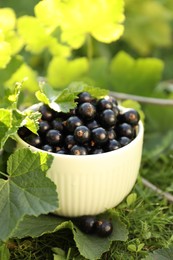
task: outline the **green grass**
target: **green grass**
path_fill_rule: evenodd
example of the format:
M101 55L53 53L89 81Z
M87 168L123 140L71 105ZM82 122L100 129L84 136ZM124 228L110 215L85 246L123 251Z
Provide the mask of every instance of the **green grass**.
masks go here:
M108 252L104 254L101 259L132 260L143 259L150 253L160 248L166 248L173 245L173 204L171 204L162 196L151 190L143 185L141 177L145 177L164 191L169 189L171 192L172 182L172 151L170 150L164 154L160 154L154 161L143 158L142 161L139 178L134 188L131 193L135 194L134 199L130 200L130 203L125 200L117 207L117 212L122 221L126 224L129 231L128 241L124 242L114 242ZM64 250L66 255L65 258L56 258L59 259L84 259L79 253L75 245L71 231L67 229L65 229L53 234L47 234L35 239L27 238L20 240L14 240L9 243L10 253L11 251L11 260L49 260L53 259L53 248L60 248Z

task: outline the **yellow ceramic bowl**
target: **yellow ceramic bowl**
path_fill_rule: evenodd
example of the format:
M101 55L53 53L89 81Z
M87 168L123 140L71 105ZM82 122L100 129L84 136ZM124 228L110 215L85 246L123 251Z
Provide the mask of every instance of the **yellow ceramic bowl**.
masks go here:
M47 175L56 185L59 199L59 207L55 213L59 215L73 217L85 215L95 215L103 212L106 210L116 206L129 194L136 181L140 166L142 152L144 128L142 122L140 121L136 138L127 145L117 150L105 153L99 154L77 156L75 155L67 155L51 153L53 155L54 159L50 169L48 170ZM17 136L18 147L27 147L34 151L40 151L45 152L30 145Z

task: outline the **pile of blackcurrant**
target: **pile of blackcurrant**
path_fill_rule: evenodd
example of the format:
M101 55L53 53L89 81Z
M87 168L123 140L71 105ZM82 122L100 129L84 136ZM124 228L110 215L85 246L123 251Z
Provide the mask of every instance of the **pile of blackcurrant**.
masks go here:
M87 234L95 234L100 237L105 237L110 236L113 230L113 226L111 220L110 220L103 218L98 218L94 216L86 215L88 216L84 216L80 217L74 219L74 222L79 229L83 232Z
M80 155L97 154L113 151L118 149L128 144L136 137L138 124L140 118L139 114L136 110L132 109L124 111L119 107L117 101L113 98L108 96L104 98L98 99L94 98L87 92L83 92L79 94L77 99L75 100L77 104L75 109L69 111L69 113L57 112L52 109L47 105L44 104L40 106L38 110L42 114L39 123L38 135L34 134L25 127L19 128L18 133L21 138L29 144L45 151L60 154Z

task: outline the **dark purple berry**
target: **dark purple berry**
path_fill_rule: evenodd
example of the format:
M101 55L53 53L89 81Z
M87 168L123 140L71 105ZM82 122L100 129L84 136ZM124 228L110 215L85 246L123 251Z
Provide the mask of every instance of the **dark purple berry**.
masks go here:
M120 140L118 140L121 146L121 147L125 146L131 142L131 139L125 136L123 136L118 139Z
M76 143L74 136L75 135L68 135L66 136L64 142L65 140L65 146L68 148L66 149L71 149L73 145L74 146Z
M38 148L41 146L42 142L40 136L33 133L30 133L32 134L25 138L25 140L26 142L31 145Z
M83 146L79 145L75 145L71 148L70 153L70 154L75 155L87 155L88 153L87 149Z
M79 105L78 112L81 118L83 118L85 120L91 120L95 117L96 113L96 109L94 105L88 102L84 102L86 103L81 103L83 104Z
M73 116L69 117L65 122L65 126L66 128L69 132L73 132L75 129L77 127L81 125L82 125L82 121L79 117L75 116Z
M99 154L104 153L104 152L103 148L95 148L91 150L91 154Z
M95 120L93 120L88 122L87 121L86 126L91 130L100 126L100 124Z
M18 130L18 135L22 138L24 138L28 136L32 133L27 127L23 126L24 127L20 127Z
M52 145L56 145L60 143L62 139L62 135L60 131L52 129L48 131L46 135L46 139L49 144Z
M60 150L55 153L57 154L66 154L66 150L64 149L60 149Z
M48 121L52 121L56 114L56 112L48 106L44 104L45 105L41 105L39 108L39 112L42 114L42 119Z
M60 131L63 131L63 125L61 120L57 118L52 121L52 125L53 129Z
M90 139L90 131L86 126L83 125L81 126L76 127L75 131L74 129L74 137L77 142L81 143L85 143L89 141Z
M91 102L92 100L92 95L91 97L90 93L86 92L83 92L79 94L77 100L78 103L80 104L86 102Z
M119 149L121 147L120 143L116 140L115 139L111 139L110 141L109 139L105 146L105 151L107 151L107 152Z
M103 144L108 140L108 136L106 130L104 128L100 127L93 129L92 132L92 138L95 143L99 145L102 144Z
M52 146L51 146L47 144L46 144L42 146L41 149L48 152L53 152L53 150Z
M128 110L120 115L120 121L123 122L127 123L133 126L137 125L140 119L140 115L139 114L136 110L132 109L131 109L129 110Z
M111 101L109 99L103 98L99 100L98 99L97 105L97 109L98 111L102 111L106 109L112 109L113 105Z
M108 109L104 110L100 115L100 118L102 126L105 127L110 127L114 125L115 125L115 124L117 120L117 119L114 112L110 109Z
M95 230L96 234L100 237L107 237L111 234L113 230L113 226L111 222L107 220L97 220L95 223Z
M116 133L114 129L112 128L111 128L107 130L108 138L108 139L112 140L110 139L116 139Z
M95 231L95 226L96 218L93 216L81 216L83 217L76 218L76 224L81 231L87 234L93 234Z
M117 132L119 137L124 136L125 136L131 139L132 138L133 138L135 133L134 129L131 125L126 123L121 123L123 124L119 124L117 127Z
M48 130L50 130L51 127L49 122L42 120L39 122L39 127L38 132L40 135L45 134L46 134Z

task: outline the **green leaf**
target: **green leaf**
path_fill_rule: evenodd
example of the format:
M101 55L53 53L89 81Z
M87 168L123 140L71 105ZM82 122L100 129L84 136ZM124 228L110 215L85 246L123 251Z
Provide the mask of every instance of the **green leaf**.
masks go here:
M10 8L0 8L0 28L4 31L6 32L7 31L14 29L16 21L16 18L14 10Z
M10 254L9 249L8 249L6 244L4 243L0 243L0 259L5 260L10 260Z
M8 137L6 134L11 126L12 116L11 110L3 109L4 108L0 109L0 147L1 149Z
M135 59L123 51L120 51L112 60L110 66L110 78L112 86L112 89L116 91L138 95L149 96L153 93L154 88L155 88L157 83L160 81L163 69L163 63L161 60L154 58L141 58Z
M41 90L36 93L36 98L37 96L38 100L46 104L47 104L53 109L58 112L62 111L63 112L67 112L71 109L73 109L76 105L75 99L77 98L78 94L84 91L88 91L91 95L97 98L100 98L105 96L108 94L108 90L97 88L89 85L83 82L78 81L80 82L73 82L66 88L65 88L61 91L57 91L52 88L46 83L43 82L40 86Z
M10 176L5 179L0 179L0 231L1 229L0 238L2 241L7 240L12 234L20 220L26 215L30 215L37 216L41 214L46 214L53 211L57 208L57 199L56 186L50 179L45 176L45 173L50 166L52 161L52 156L45 153L41 153L37 152L33 153L28 149L20 149L10 156L7 163L7 172Z
M24 125L31 131L36 134L37 134L37 133L39 126L39 120L41 117L41 113L37 112L29 111L30 112L26 112L28 111L24 112L21 114L25 116L25 117L21 125L21 126Z
M128 196L126 199L127 205L129 206L135 202L137 198L137 194L136 193L132 193L129 195Z
M149 253L149 256L146 257L145 260L172 260L173 252L173 246L168 247L170 248L164 248L156 250L153 253Z
M47 77L48 81L53 87L60 88L67 86L70 82L78 80L88 71L89 64L87 58L83 57L81 58L77 58L72 60L68 60L62 57L54 57L49 64L47 72Z
M1 55L0 64L0 68L5 68L10 61L12 52L11 49L11 47L9 43L5 41L0 41L0 57Z
M150 54L154 49L164 47L169 47L172 43L171 37L172 31L171 23L172 19L172 7L169 6L168 1L164 4L160 1L151 0L142 2L137 0L132 1L126 0L126 12L125 29L123 37L123 40L140 54L146 56ZM154 12L151 11L154 10Z
M110 237L106 238L100 238L95 235L91 236L83 233L69 220L66 218L62 218L58 216L48 215L43 215L36 217L27 216L19 223L18 228L14 231L13 236L21 238L26 236L37 237L47 233L52 233L65 228L68 228L72 230L76 244L81 255L88 259L99 259L104 252L108 251L111 245L112 241L126 241L128 232L124 224L118 218L114 209L112 209L104 214L104 218L111 218L113 224L114 230Z
M61 23L60 25L62 29L62 41L67 43L74 48L80 48L84 42L87 35L90 34L97 40L102 42L109 43L118 39L122 35L123 31L123 27L122 23L124 19L123 11L124 11L124 0L114 1L112 0L108 2L104 0L96 0L93 2L92 0L76 2L77 1L73 0L72 1L60 3L57 2L57 11L59 8L59 12L61 12Z

